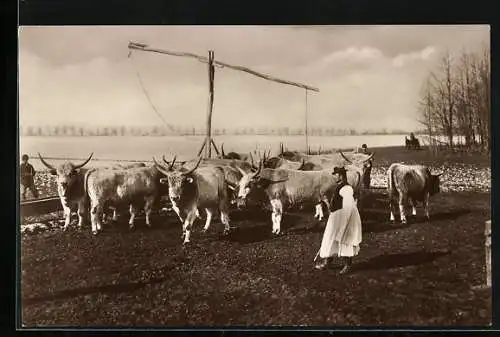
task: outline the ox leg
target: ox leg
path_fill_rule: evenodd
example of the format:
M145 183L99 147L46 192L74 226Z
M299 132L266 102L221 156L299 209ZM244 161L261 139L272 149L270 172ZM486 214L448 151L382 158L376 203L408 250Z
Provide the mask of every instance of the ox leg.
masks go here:
M137 209L135 205L131 204L130 203L129 210L130 214L129 225L129 229L134 229L135 225L135 218L137 214Z
M280 234L280 227L282 216L282 204L280 200L278 199L273 199L275 200L271 200L272 211L273 229L272 233L275 234Z
M430 194L426 192L424 201L425 213L426 217L429 222L430 219L430 215L429 204Z
M145 221L147 226L150 227L151 227L151 219L150 219L153 206L155 199L153 198L146 198L145 203L144 209L145 213Z
M314 218L315 217L316 219L317 217L320 222L324 217L324 215L322 205L323 204L319 203L315 205L316 211Z
M63 207L65 222L63 228L63 229L65 232L68 228L70 223L71 215L71 210L69 206L63 205Z
M392 197L393 196L389 196L389 201L390 217L390 221L393 222L395 221L394 210L394 201Z
M416 205L415 207L416 203L413 199L410 198L409 201L412 207L412 216L416 216L417 214Z
M172 203L172 208L175 212L179 218L181 222L184 222L184 219L182 218L180 210L178 206L174 203Z
M96 201L92 201L91 210L91 212L92 234L96 235L102 228L101 224L103 211L103 207L102 202Z
M113 215L112 220L116 222L117 221L118 221L117 211L116 208L113 208Z
M203 232L207 232L210 226L213 213L211 212L213 211L207 208L205 209L206 213L206 220L205 225L203 229ZM196 217L199 218L200 218L198 209L196 209Z
M82 229L83 223L85 220L86 213L85 200L80 200L78 204L78 227Z
M224 225L224 230L223 234L227 236L230 232L230 222L229 216L227 210L223 210L222 212L221 210L221 221Z
M183 244L186 244L190 242L190 236L192 228L192 225L194 221L196 218L196 210L191 210L188 214L184 223L183 229L184 233L184 240Z
M400 219L402 223L407 223L407 221L405 211L405 206L407 203L407 197L406 197L402 194L400 194L399 201Z

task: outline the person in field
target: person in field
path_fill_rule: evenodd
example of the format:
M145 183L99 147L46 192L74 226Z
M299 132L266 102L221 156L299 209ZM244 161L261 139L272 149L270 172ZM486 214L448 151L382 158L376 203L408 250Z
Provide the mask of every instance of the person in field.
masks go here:
M332 198L331 207L331 212L328 219L323 236L320 248L315 259L315 261L319 254L320 260L315 266L316 269L324 269L335 255L343 260L343 268L339 273L344 274L350 271L353 257L359 253L359 247L362 240L362 233L361 220L354 197L354 190L347 182L347 178L346 169L342 167L335 167L332 173L338 179L338 185Z
M357 152L359 153L368 154L368 149L366 144L362 144L362 145L360 148L359 147Z
M26 200L26 193L28 189L29 189L34 197L38 199L38 192L35 185L34 181L34 177L36 172L32 165L28 163L29 157L25 153L22 157L22 162L20 166L20 172L21 194L22 200Z

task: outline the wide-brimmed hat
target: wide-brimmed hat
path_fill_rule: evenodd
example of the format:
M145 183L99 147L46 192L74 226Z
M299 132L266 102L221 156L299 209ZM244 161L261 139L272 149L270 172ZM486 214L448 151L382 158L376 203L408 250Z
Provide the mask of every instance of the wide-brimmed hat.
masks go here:
M346 169L343 167L334 167L332 174L332 175L335 174L345 175L346 173Z

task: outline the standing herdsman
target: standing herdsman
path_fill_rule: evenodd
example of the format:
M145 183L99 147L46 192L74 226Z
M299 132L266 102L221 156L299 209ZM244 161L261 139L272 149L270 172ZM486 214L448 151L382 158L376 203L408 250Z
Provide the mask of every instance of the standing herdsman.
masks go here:
M359 246L362 240L362 235L361 220L354 197L354 190L347 182L346 168L341 167L335 167L332 173L338 180L338 185L332 199L331 210L323 236L320 249L318 253L321 260L314 266L318 269L324 269L328 264L333 256L338 256L343 260L344 266L340 273L343 274L348 272L351 267L352 258L359 253Z
M38 192L34 183L34 177L36 172L32 165L28 163L29 157L25 153L22 157L22 162L20 166L20 172L21 194L22 200L26 199L26 193L28 189L29 189L35 198L38 198Z

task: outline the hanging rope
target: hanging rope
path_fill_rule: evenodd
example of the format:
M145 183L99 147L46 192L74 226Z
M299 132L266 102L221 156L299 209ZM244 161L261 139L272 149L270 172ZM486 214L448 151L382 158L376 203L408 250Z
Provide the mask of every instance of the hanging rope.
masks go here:
M305 129L306 147L306 153L310 155L309 151L310 153L308 138L308 89L305 89Z
M136 66L135 61L132 56L132 51L130 51L127 58L131 58L136 68L136 75L137 77L142 90L153 110L163 122L167 128L171 131L175 130L174 129L173 126L168 123L159 112L151 100L149 95L145 87L139 72L137 69L137 64Z

